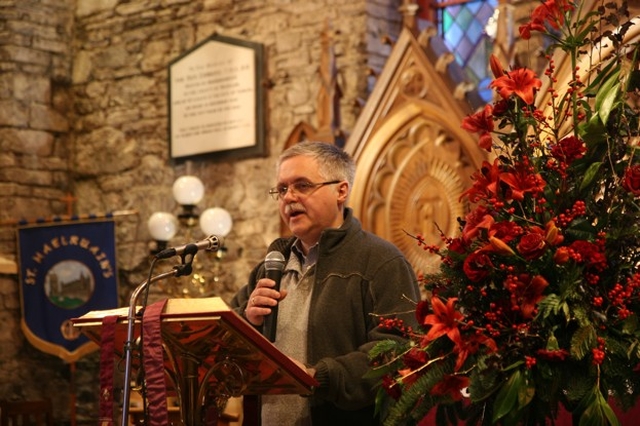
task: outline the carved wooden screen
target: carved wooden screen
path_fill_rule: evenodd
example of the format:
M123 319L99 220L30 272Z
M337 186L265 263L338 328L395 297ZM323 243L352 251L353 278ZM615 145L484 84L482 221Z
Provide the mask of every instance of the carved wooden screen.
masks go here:
M420 43L409 30L403 30L345 147L355 158L358 166L353 190L349 204L361 220L365 228L396 244L418 272L434 272L437 259L424 251L409 235L421 234L428 244L441 244L440 231L449 236L457 233L458 225L457 218L463 216L465 207L459 200L460 196L469 185L472 173L480 166L485 157L472 136L459 127L462 119L480 105L480 101L469 96L465 86L458 84L452 77L458 72L450 54L423 35Z
M484 104L463 81L462 73L452 61L452 55L437 43L439 39L427 31L416 37L406 28L401 34L345 147L356 159L358 168L350 204L365 227L397 245L404 253L418 272L434 272L438 258L427 254L407 234L423 234L427 244L441 244L440 231L449 237L458 233L458 217L464 216L466 207L458 199L471 183L470 177L480 166L488 154L478 147L475 137L459 128L463 118ZM567 58L555 57L559 84L567 84L571 77L572 68ZM636 24L626 33L625 42L637 41L640 37L640 17L635 17ZM581 64L582 79L586 80L597 69L599 64ZM542 109L546 108L548 95L543 85L536 103ZM599 52L604 59L609 53L608 47ZM584 7L596 7L597 3L589 0Z

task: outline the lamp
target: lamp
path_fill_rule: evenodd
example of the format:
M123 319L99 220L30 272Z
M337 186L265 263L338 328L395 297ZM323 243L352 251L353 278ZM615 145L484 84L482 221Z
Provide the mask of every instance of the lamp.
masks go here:
M210 235L216 235L226 237L231 230L233 224L231 216L227 210L219 207L213 207L205 210L200 217L199 220L200 227L205 234Z
M156 247L152 251L154 254L165 249L169 240L173 238L177 232L178 228L178 221L173 214L166 212L155 212L150 217L147 223L149 232L151 236L156 242Z
M232 228L233 222L231 216L227 210L219 207L213 207L205 210L200 217L199 221L200 227L206 235L215 235L223 237L226 237ZM223 245L220 249L216 251L216 256L219 261L226 255L226 247ZM219 264L217 266L219 269Z
M195 211L195 207L204 198L204 186L201 180L195 176L187 175L178 178L174 183L172 189L173 196L176 202L182 206L183 210L178 216L178 218L182 224L190 227L195 225L198 219L198 216Z
M194 230L198 224L203 234L203 238L210 235L226 237L232 229L233 221L228 211L220 207L207 208L199 215L196 208L204 197L205 189L201 180L197 176L187 175L177 178L172 187L173 198L181 206L181 210L177 217L173 214L168 212L154 212L147 221L148 232L156 243L150 253L155 254L166 248L169 241L177 235L180 231L186 243L194 240ZM208 252L200 253L195 257L192 264L193 272L191 276L168 279L168 283L162 283L158 286L165 292L177 297L200 297L210 295L214 292L215 285L221 282L223 273L220 263L227 251L224 245L215 252L215 257L211 260Z

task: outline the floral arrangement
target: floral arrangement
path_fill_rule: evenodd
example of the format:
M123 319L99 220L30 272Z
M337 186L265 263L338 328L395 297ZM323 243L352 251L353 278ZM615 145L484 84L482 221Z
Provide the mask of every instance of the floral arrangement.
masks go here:
M640 132L636 97L640 84L637 47L624 41L632 22L618 20L628 15L625 4L604 3L594 10L582 11L580 1L546 0L533 11L530 22L519 29L524 39L540 31L549 41L549 65L542 80L529 68L505 69L494 56L491 60L496 101L464 120L461 127L479 135L479 146L492 155L473 176L473 184L463 195L471 210L460 222L460 236L443 237L443 247L426 246L420 235L413 236L424 249L441 256L440 272L420 277L429 296L415 307L420 329L407 328L397 319L380 319L383 326L402 330L409 343L382 341L370 353L372 374L382 379L377 406L386 425L419 424L433 407L438 424L552 424L560 409L568 411L579 425L618 425L612 403L624 410L634 405L640 390L640 151L636 153ZM570 83L559 88L552 54L561 49L574 66ZM544 110L535 106L536 97L548 95ZM590 68L582 71L577 64L586 57Z

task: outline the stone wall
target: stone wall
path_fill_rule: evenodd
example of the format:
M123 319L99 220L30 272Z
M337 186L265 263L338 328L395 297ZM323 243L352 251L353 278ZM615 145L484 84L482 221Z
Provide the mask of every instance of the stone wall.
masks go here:
M71 76L74 36L74 18L73 3L56 0L39 1L17 1L0 3L0 201L3 207L0 211L0 256L13 259L15 255L15 228L10 224L13 220L28 217L45 217L66 212L62 199L67 192L72 192L72 179L69 166L72 122L70 116L73 109L71 98ZM68 419L70 410L69 388L71 369L57 358L39 351L27 343L20 328L20 302L17 275L4 273L0 277L0 399L26 399L51 396L57 404L57 419Z
M266 194L274 182L274 162L290 132L301 120L315 125L316 95L319 87L320 35L328 19L335 31L335 50L342 92L341 106L342 128L347 132L352 128L373 82L368 76L368 66L380 71L390 47L381 43L382 35L397 35L400 25L399 0L267 0L17 0L0 2L0 200L0 258L16 260L15 220L49 218L67 214L66 193L76 198L72 213L79 215L120 211L137 212L117 217L117 241L122 305L128 304L128 291L147 277L150 239L145 222L154 210L180 212L171 195L172 182L181 175L194 174L204 181L207 194L198 209L219 206L229 210L235 223L227 239L228 254L221 264L224 275L215 292L227 300L247 276L252 265L264 256L267 244L280 232L276 205ZM167 129L167 65L173 60L214 33L264 44L265 52L264 72L268 82L265 103L267 156L234 161L223 161L210 158L181 162L169 161ZM97 416L97 352L69 366L52 355L41 353L26 341L20 327L20 301L18 277L14 272L0 274L0 399L29 399L48 396L54 400L56 424L70 423L73 408L77 424L95 424ZM179 234L173 243L180 244L202 236L198 230Z

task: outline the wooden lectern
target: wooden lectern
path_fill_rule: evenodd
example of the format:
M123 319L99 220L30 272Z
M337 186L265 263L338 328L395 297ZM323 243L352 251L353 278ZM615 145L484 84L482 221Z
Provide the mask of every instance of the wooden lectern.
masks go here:
M182 425L187 426L201 426L212 406L220 413L229 398L245 395L284 394L309 395L318 384L315 380L231 309L218 297L195 299L168 299L160 318L160 326L164 356L164 365L168 386L174 389L178 398ZM115 334L115 358L121 359L127 342L128 308L91 312L79 318L72 319L73 324L92 340L100 345L103 328L102 318L117 315ZM142 317L136 317L134 328L136 339L140 336Z

